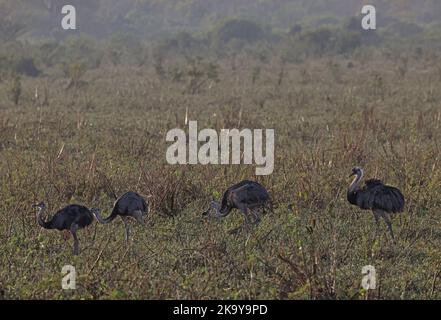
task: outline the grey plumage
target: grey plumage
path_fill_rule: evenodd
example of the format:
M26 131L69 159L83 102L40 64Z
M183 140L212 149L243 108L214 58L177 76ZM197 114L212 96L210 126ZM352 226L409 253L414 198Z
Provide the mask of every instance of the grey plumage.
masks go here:
M381 180L375 179L367 180L364 187L360 188L360 183L364 173L362 169L358 167L354 167L351 174L356 176L350 186L347 193L347 198L348 202L364 210L372 210L378 226L380 217L384 219L387 225L392 238L394 239L390 214L395 213L402 212L405 204L405 200L403 195L400 190L395 187L385 185Z
M270 202L270 198L265 188L260 184L254 181L244 180L228 188L223 194L220 205L217 201L212 201L208 210L203 213L203 215L207 215L211 209L214 209L217 217L225 217L230 213L232 209L239 209L245 214L245 221L248 225L250 216L254 217L254 223L260 223L260 217L257 212L257 209L261 208L264 212L266 205Z
M51 219L46 221L42 217L43 213L46 208L45 202L42 202L34 206L40 209L38 210L37 221L40 226L46 229L56 229L60 231L64 230L68 230L72 235L74 240L73 253L75 255L77 255L79 251L79 242L77 236L77 231L90 225L93 221L93 209L92 211L85 207L80 205L69 205L57 211Z
M109 223L114 220L118 216L120 216L124 223L125 227L125 238L127 242L129 238L129 231L128 218L131 217L135 218L138 222L144 225L144 216L148 213L149 209L148 205L145 199L137 193L129 191L116 200L113 207L111 214L106 218L102 218L100 213L101 211L99 208L94 211L95 216L100 223L105 224Z

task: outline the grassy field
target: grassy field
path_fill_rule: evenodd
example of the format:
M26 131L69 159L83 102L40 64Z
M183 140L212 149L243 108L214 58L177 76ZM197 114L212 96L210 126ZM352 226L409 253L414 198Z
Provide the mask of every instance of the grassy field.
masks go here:
M22 77L19 102L15 106L11 94L17 93L17 82L3 80L0 88L0 297L32 299L215 299L441 299L441 181L440 158L441 118L441 60L434 58L411 60L405 65L380 54L367 60L338 58L309 60L301 64L280 64L276 62L260 65L244 56L237 57L234 65L228 60L218 62L217 76L199 79L184 60L168 61L164 75L152 66L139 68L105 66L68 79L56 67L37 78ZM197 120L199 128L271 128L275 130L275 168L272 175L255 177L253 165L203 165L173 166L166 163L166 131L184 125L186 108L189 120ZM86 230L80 230L80 256L71 256L72 240L55 231L44 230L37 225L34 203L45 200L51 213L72 202L102 208L107 216L114 201L113 193L120 195L129 190L138 191L151 202L151 212L144 227L132 222L132 240L125 244L123 222L119 219L108 225L99 225L96 221ZM355 165L362 166L368 178L375 177L400 188L406 197L405 211L392 220L397 242L393 244L382 221L380 235L376 237L373 215L346 203L346 190L351 180L348 176ZM248 232L230 233L243 223L243 215L235 211L223 220L201 218L211 198L220 198L224 189L243 179L258 180L269 190L275 206L274 212L265 215L259 225ZM62 267L67 264L75 266L78 274L76 291L61 290ZM373 264L377 273L377 289L367 292L361 289L362 268Z

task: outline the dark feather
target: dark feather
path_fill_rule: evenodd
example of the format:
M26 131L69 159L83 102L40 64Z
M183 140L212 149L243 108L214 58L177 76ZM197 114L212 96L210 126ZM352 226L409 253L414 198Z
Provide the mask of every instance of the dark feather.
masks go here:
M366 180L365 186L361 189L355 190L352 194L348 192L348 201L352 204L358 205L361 209L371 210L378 209L391 213L400 212L403 210L405 202L404 197L399 189L385 185L380 180L374 179Z
M114 220L118 215L123 216L130 216L136 211L140 211L144 214L146 214L148 210L148 206L144 198L137 193L129 191L124 194L119 198L115 202L111 214L107 217L102 219L104 223L108 223Z
M269 200L269 196L265 188L260 184L253 181L245 180L231 187L227 190L228 194L226 202L228 202L225 204L234 208L239 208L243 205L250 207L260 205Z
M373 178L373 179L366 180L365 185L369 187L372 187L380 185L384 185L382 181L378 179Z
M48 227L52 229L63 230L69 230L72 224L76 223L81 229L89 225L93 222L93 216L89 209L83 206L79 205L69 205L64 208L56 212L50 221L47 222Z
M120 197L116 202L112 211L111 215L118 214L123 216L128 215L135 211L140 211L146 213L148 208L147 204L144 198L137 193L129 191Z

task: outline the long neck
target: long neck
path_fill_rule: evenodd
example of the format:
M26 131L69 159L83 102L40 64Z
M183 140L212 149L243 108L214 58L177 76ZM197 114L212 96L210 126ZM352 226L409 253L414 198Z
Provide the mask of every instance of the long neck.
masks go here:
M45 210L44 208L40 208L38 213L37 220L40 226L46 229L52 229L51 223L52 222L48 221L47 222L43 220L42 215Z
M232 209L228 206L223 207L225 208L221 208L220 204L217 202L213 201L211 204L211 206L216 212L216 216L218 217L222 217L227 215L231 210Z
M359 187L360 182L363 176L363 171L359 171L361 172L357 172L356 176L352 182L349 187L348 192L351 193L358 189Z
M99 211L94 211L93 213L98 221L98 222L102 224L106 224L110 222L114 219L114 215L110 214L107 218L103 218L100 213Z

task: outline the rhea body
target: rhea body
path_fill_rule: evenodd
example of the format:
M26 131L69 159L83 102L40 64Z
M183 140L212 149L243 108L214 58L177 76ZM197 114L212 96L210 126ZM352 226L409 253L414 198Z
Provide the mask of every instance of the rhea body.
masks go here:
M400 190L395 187L385 185L381 180L375 179L370 179L366 181L364 186L360 188L361 181L364 175L363 169L359 167L353 167L351 176L355 176L347 191L347 200L353 205L355 205L364 210L372 210L378 228L380 218L383 218L387 226L393 240L394 240L394 236L392 226L391 214L402 212L404 207L405 201L404 197Z
M86 227L90 225L94 220L93 216L93 212L84 206L75 204L69 205L63 208L56 212L50 220L45 221L42 216L46 209L46 206L44 202L42 202L35 206L35 207L39 208L37 219L38 224L42 227L46 229L55 229L61 231L66 230L70 231L74 240L73 249L73 254L78 256L79 250L79 241L77 235L77 231Z
M245 221L247 225L250 223L250 218L253 217L255 225L260 222L260 217L258 213L259 209L265 210L265 208L270 201L270 198L266 189L260 184L256 182L247 180L244 180L230 187L224 192L220 203L215 201L212 201L208 210L202 214L206 215L214 208L216 217L222 218L227 216L234 208L242 211L245 217Z
M125 229L125 238L127 242L129 239L129 228L128 219L131 217L137 220L140 224L144 225L144 216L148 213L149 209L148 205L145 199L137 193L129 191L116 200L114 204L113 208L110 214L107 218L102 218L100 208L94 211L95 216L100 223L105 224L109 223L114 220L119 215L124 223Z

